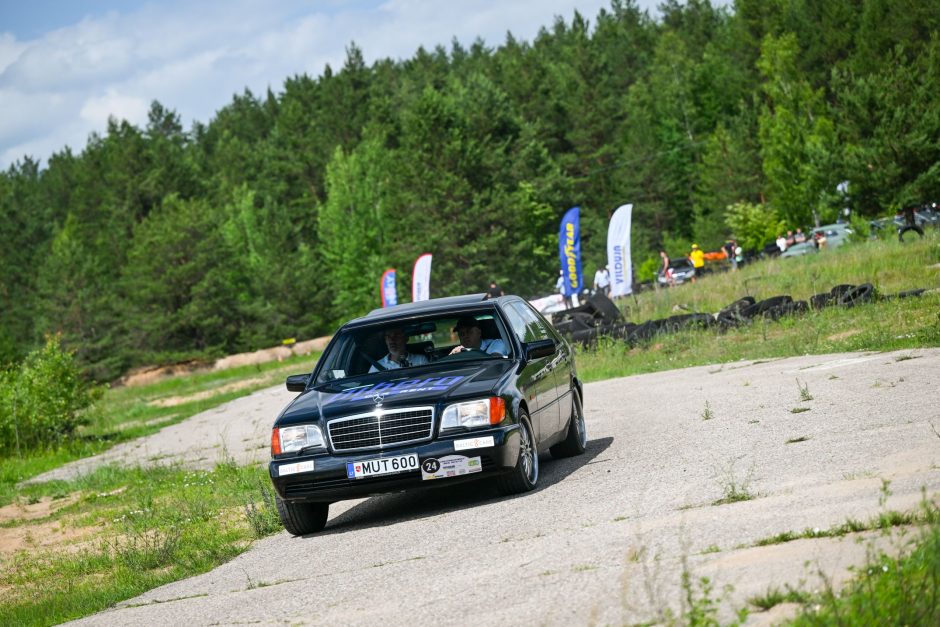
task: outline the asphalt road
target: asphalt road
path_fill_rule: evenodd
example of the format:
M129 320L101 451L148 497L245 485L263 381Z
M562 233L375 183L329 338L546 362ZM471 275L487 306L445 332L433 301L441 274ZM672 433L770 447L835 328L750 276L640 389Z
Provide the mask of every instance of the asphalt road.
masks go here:
M866 521L885 509L916 509L924 487L933 499L940 493L940 348L890 353L811 356L693 368L605 381L585 386L585 409L590 441L586 455L557 462L543 455L539 489L523 496L502 498L487 484L468 484L419 493L389 495L333 505L325 532L298 539L282 533L259 542L239 557L206 574L159 588L78 623L93 625L334 624L346 625L507 624L621 624L663 619L663 611L681 612L682 572L711 579L725 619L748 598L788 584L818 590L822 574L836 584L847 576L847 566L863 564L869 542L895 547L902 540L870 536L808 539L759 548L755 542L782 532L835 527L850 518ZM270 389L208 413L243 445L234 453L244 460L258 457L277 407L290 396ZM754 498L730 504L714 505L733 486ZM173 448L154 437L136 448L167 451ZM750 624L769 623L780 614L752 614ZM883 481L889 481L890 495L882 506ZM800 385L814 398L801 402ZM260 418L270 404L269 420Z

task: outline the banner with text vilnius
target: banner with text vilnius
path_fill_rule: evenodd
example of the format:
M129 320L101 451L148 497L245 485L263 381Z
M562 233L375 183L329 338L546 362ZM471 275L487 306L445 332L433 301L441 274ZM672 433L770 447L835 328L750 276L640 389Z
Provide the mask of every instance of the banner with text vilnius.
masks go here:
M430 292L429 288L432 258L432 255L427 253L418 257L415 263L412 278L412 301L416 302L430 299Z
M397 305L396 269L390 268L385 271L382 276L380 282L380 301L383 308Z
M632 204L626 204L619 207L615 212L610 222L607 243L608 266L610 272L611 288L610 297L623 296L632 293L632 269L630 240L632 209Z
M563 293L566 297L577 294L583 289L583 280L580 250L579 207L573 207L566 212L561 222L559 248L561 268L564 280Z

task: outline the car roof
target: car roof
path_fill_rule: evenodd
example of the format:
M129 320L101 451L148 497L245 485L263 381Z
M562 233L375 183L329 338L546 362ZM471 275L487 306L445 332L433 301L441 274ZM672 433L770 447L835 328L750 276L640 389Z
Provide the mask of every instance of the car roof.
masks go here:
M494 303L517 298L513 296L506 296L490 299L486 293L439 298L397 305L390 307L374 309L364 316L347 322L344 326L358 326L398 319L404 319L422 316L429 314L454 312L455 313L462 313L475 310L491 309Z

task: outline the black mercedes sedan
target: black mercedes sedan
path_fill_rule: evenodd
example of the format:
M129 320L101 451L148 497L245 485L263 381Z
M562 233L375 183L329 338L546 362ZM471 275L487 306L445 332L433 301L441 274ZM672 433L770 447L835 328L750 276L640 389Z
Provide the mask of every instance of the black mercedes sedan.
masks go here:
M380 309L344 325L331 340L312 373L287 377L287 389L301 393L278 415L272 431L270 473L276 493L276 505L285 529L297 536L323 530L331 503L375 494L449 485L462 481L491 478L504 495L532 491L539 479L539 453L549 451L554 458L583 454L587 440L582 408L582 383L578 380L572 348L530 304L515 295L489 299L482 294L429 300Z

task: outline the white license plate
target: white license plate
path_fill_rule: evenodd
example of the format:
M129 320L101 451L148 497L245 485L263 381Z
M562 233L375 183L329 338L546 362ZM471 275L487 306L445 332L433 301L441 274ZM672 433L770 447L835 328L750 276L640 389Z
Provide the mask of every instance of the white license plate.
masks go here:
M347 478L354 479L373 476L399 473L419 469L419 463L418 454L411 454L392 457L379 458L368 460L352 462L347 462Z

